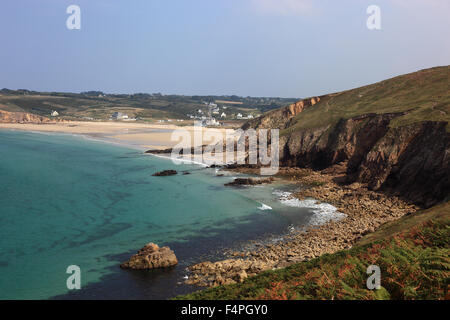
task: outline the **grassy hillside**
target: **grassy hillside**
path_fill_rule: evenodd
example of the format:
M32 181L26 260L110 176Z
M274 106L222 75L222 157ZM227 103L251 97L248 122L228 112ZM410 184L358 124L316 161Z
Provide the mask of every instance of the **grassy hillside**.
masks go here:
M370 85L321 97L320 102L298 114L292 121L284 133L287 133L305 128L316 128L334 124L341 118L345 119L369 113L379 113L408 112L404 115L392 121L391 126L400 126L416 122L429 120L438 121L450 121L450 65L423 70L389 79ZM449 125L446 130L450 130Z
M242 284L222 286L178 297L176 299L449 299L450 275L450 201L425 211L421 211L388 224L364 238L352 249L325 255L307 262L296 264L284 269L269 271L245 280ZM367 277L366 270L369 265L378 265L381 269L381 289L372 291L366 288Z
M56 110L64 119L79 120L90 118L101 120L109 119L112 113L118 111L126 113L130 116L138 117L144 120L177 118L182 119L188 119L187 114L193 114L200 108L207 114L208 108L204 102L213 102L222 98L220 105L222 112L226 112L228 118L239 113L256 115L271 109L277 108L293 102L298 99L270 98L260 98L229 96L193 96L150 94L105 94L101 92L71 93L49 93L24 90L15 90L1 89L0 94L0 109L13 112L25 112L45 116L49 116L52 110Z

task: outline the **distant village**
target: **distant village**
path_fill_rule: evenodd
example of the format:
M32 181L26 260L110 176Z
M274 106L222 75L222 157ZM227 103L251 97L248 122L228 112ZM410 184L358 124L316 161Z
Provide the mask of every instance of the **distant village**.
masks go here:
M187 114L188 119L198 120L204 126L219 126L223 124L218 119L222 120L222 121L227 119L227 106L223 106L219 107L216 103L209 102L204 102L208 109L206 113L202 109L198 109L194 114ZM233 114L228 116L228 119L238 119L236 120L245 119L252 119L255 117L251 114L245 115L239 113Z
M219 126L223 125L223 121L232 119L239 120L252 119L256 116L249 114L245 115L241 113L235 113L227 115L228 106L218 106L218 104L210 102L203 102L207 110L198 109L194 113L186 114L186 117L189 119L196 120L196 123L203 126ZM110 120L123 121L135 121L140 119L130 117L125 113L119 112L115 112L111 115ZM157 122L159 123L170 122L184 122L184 119L159 119Z
M219 106L217 103L209 102L203 102L206 108L202 109L200 108L194 112L185 115L188 119L195 120L197 124L204 126L220 126L224 124L223 121L228 120L241 120L252 119L261 115L246 114L246 115L239 112L228 112L228 107L224 105ZM123 112L119 111L112 113L109 119L112 121L134 121L141 120L137 117L131 117L127 114ZM158 119L157 123L172 122L184 122L184 119ZM57 118L60 114L56 111L52 111L50 115ZM92 117L83 117L84 120L94 120ZM227 102L226 100L221 102Z

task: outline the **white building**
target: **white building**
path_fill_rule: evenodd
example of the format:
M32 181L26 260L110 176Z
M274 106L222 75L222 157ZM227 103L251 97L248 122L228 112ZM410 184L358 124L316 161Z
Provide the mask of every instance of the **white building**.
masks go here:
M122 120L130 118L128 116L128 115L121 112L114 112L112 116L110 117L114 120Z
M209 118L207 119L202 121L202 125L211 126L218 126L221 124L214 118Z
M223 112L222 111L221 118L226 118L226 114Z
M242 119L243 117L241 113L238 113L236 117L238 119Z
M59 113L56 111L52 111L51 114L52 118L53 117L59 116Z

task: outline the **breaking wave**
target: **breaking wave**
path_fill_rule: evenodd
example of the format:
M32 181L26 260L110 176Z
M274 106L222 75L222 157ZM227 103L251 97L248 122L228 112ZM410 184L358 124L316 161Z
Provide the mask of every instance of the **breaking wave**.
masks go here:
M309 225L322 225L330 221L337 221L347 217L347 215L338 211L337 208L327 203L320 203L316 200L312 199L308 199L302 200L293 197L291 192L276 190L272 193L278 197L280 202L286 206L295 207L308 208L312 209L314 214L309 221Z
M257 208L260 210L264 210L262 211L267 210L272 210L272 207L269 206L265 204L261 203L261 206Z

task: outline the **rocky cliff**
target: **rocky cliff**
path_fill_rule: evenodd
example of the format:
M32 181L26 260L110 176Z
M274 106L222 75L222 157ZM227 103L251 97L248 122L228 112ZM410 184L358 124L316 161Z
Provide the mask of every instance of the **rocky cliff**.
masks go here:
M271 111L264 116L253 119L243 125L242 129L255 128L286 128L289 124L289 120L297 115L307 108L311 107L320 101L321 97L311 97L313 98L304 99L302 100L282 108Z
M450 133L446 131L447 122L435 122L429 121L396 128L390 128L388 123L398 115L394 114L384 114L380 115L370 114L364 116L343 120L333 127L296 131L280 138L280 161L282 166L289 166L308 167L319 170L326 169L338 164L342 171L342 164L347 172L347 183L356 182L367 183L371 190L387 190L395 194L403 196L416 203L427 206L432 205L448 196L450 189Z
M51 123L58 122L58 120L32 114L28 113L20 112L10 112L2 110L0 110L0 123Z
M347 173L344 183L360 182L366 183L371 190L387 191L404 197L420 205L428 207L447 198L450 193L450 135L448 123L450 105L449 84L450 67L443 67L426 70L392 79L373 85L336 94L307 99L281 109L270 112L245 124L242 129L276 128L280 129L280 166L287 166L312 168L316 170L343 170ZM371 109L367 105L377 106L379 99L392 101L392 107L383 105L382 109L372 108L374 112L364 112ZM422 93L422 88L430 84L429 89ZM391 95L397 99L390 99L384 95ZM399 112L384 112L397 109ZM417 84L414 79L421 79Z

